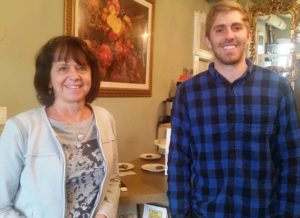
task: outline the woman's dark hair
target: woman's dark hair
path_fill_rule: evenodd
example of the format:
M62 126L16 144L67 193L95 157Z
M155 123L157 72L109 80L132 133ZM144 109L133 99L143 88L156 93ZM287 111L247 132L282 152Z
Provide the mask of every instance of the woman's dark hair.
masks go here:
M53 104L55 99L54 93L49 89L50 79L50 74L53 62L62 60L67 61L72 58L76 63L81 64L87 64L91 69L91 82L92 80L91 88L89 92L86 97L86 103L90 103L97 97L100 84L100 77L98 65L97 60L94 55L83 40L77 37L71 36L59 36L51 39L44 45L41 48L38 52L36 57L35 66L36 69L34 79L34 86L36 90L37 94L38 101L45 106L49 106Z

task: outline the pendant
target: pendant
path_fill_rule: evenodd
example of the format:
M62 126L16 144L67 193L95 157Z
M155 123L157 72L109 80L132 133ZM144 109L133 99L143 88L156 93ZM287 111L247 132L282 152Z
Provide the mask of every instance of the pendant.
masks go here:
M77 139L80 141L82 141L84 139L84 135L80 133L77 135Z

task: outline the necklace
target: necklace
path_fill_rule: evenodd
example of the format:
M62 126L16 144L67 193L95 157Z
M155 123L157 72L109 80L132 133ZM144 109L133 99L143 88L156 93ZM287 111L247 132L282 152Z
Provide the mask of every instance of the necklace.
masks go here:
M69 124L70 129L73 136L72 139L74 136L76 143L76 147L81 147L83 142L85 142L91 132L91 128L93 127L93 116L90 116L89 118L82 121L78 122L74 124Z
M77 135L77 139L80 141L82 141L83 140L85 135L81 133L78 133Z
M58 111L54 108L52 108L52 110L47 113L49 117L52 126L56 132L57 132L60 139L63 143L64 144L75 144L77 148L81 148L82 144L87 138L91 132L91 128L95 125L93 125L94 121L93 115L90 110L89 113L81 113L84 114L80 120L76 122L74 119L70 119L71 116L67 116L64 114Z
M76 110L72 109L71 110L67 109L68 110L64 109L61 108L60 110L56 108L57 107L53 105L46 109L46 112L49 118L59 121L64 122L62 123L70 124L79 123L79 122L87 119L91 116L92 112L89 106L86 105L82 107L78 107Z

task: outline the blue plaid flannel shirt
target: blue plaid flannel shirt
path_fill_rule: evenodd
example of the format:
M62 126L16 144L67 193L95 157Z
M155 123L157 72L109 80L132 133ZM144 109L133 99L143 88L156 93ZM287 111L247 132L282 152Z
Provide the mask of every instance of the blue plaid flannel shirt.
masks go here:
M169 204L172 218L203 217L229 218L250 217L274 218L279 217L300 217L300 134L293 91L288 81L272 71L257 66L246 60L248 68L244 75L232 84L226 81L214 68L214 63L210 64L208 70L191 78L179 86L173 103L171 140L168 161L168 192Z

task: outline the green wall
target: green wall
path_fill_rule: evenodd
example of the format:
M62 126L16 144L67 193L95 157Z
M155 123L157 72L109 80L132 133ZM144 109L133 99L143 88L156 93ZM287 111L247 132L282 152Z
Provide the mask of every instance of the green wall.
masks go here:
M193 24L193 14L194 10L206 11L209 6L206 0L156 0L155 7L153 62L153 76L152 97L114 98L102 97L97 99L94 103L107 108L114 116L116 120L120 161L128 161L137 158L140 153L155 151L154 143L157 119L162 113L162 101L168 97L170 89L174 84L183 67L192 68ZM0 0L0 106L8 106L8 117L27 109L38 106L33 86L34 64L34 58L38 48L51 37L63 34L64 12L64 0L32 0L15 2L10 0Z

